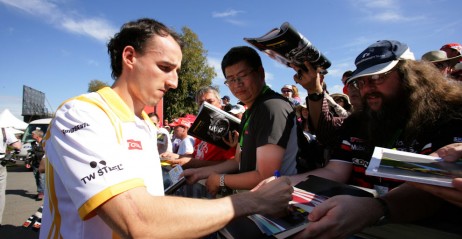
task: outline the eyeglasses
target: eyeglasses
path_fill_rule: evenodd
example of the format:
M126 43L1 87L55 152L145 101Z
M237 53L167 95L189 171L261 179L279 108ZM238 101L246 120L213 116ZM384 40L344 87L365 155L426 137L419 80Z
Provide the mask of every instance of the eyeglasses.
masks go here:
M224 83L224 84L228 86L233 85L234 85L241 82L250 74L255 70L253 69L249 71L250 72L240 74L233 78L227 78Z
M293 91L291 90L283 90L280 92L285 93L289 93Z
M360 90L366 85L366 83L373 85L379 85L384 83L387 78L387 74L388 75L395 70L391 70L382 74L379 74L366 77L363 77L356 79L349 83L349 87L351 85Z

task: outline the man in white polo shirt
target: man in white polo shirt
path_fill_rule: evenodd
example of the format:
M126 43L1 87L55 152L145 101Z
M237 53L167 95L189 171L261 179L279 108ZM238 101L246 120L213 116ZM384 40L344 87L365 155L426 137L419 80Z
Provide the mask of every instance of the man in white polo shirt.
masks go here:
M287 178L276 179L251 192L213 200L202 200L178 197L164 196L163 182L156 142L157 131L147 115L143 110L146 105L156 105L169 89L175 89L178 85L178 77L182 60L181 40L178 35L163 24L151 19L141 19L124 24L121 29L108 43L113 77L116 81L111 88L107 87L95 92L76 97L63 103L57 111L44 140L47 157L46 174L47 183L40 238L168 238L201 237L220 229L236 217L256 213L274 214L285 210L293 190Z
M5 195L7 179L7 171L6 164L4 160L7 148L9 146L16 150L20 150L22 145L20 141L16 138L13 132L9 129L11 128L1 127L0 138L0 162L1 160L0 167L0 226L1 228L2 218L3 212L5 204Z

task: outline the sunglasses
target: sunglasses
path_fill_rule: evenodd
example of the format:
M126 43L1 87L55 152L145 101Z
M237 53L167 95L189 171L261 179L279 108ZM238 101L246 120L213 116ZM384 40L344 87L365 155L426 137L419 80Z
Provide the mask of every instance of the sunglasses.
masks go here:
M288 93L292 92L292 90L282 90L282 93Z

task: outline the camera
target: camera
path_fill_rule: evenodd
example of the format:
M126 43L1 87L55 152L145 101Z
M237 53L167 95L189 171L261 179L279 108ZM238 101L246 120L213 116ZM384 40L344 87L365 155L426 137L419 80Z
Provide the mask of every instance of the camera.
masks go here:
M297 48L288 53L288 59L292 59L295 64L301 66L305 71L307 70L302 62L306 61L310 62L314 67L321 67L325 70L331 66L331 62L308 40L303 36L299 43Z
M5 156L5 157L0 159L0 165L5 167L6 166L9 164L16 164L16 161L13 157L12 159L12 154L8 154L6 155ZM17 154L16 152L15 150L15 154Z
M0 159L1 161L0 160L0 165L5 167L7 164L16 164L16 161L14 159L8 158L10 159L2 158L4 159Z

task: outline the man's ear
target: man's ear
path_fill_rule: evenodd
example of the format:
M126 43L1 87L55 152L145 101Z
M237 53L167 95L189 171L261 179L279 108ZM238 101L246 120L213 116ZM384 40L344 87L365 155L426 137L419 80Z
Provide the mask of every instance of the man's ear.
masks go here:
M122 58L122 66L126 65L125 66L131 69L136 60L136 50L131 46L127 46L123 49Z

